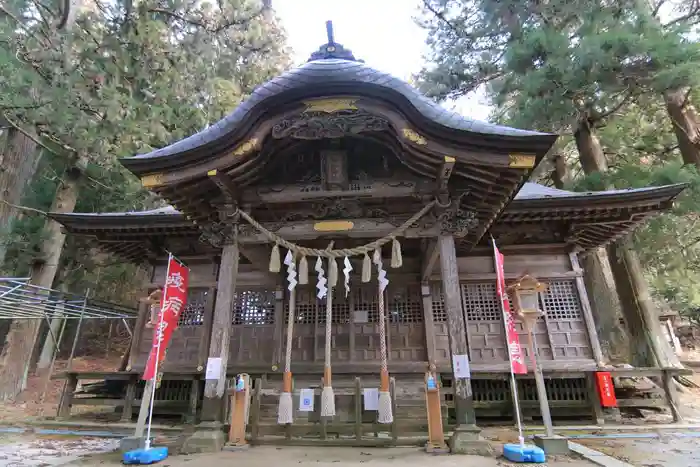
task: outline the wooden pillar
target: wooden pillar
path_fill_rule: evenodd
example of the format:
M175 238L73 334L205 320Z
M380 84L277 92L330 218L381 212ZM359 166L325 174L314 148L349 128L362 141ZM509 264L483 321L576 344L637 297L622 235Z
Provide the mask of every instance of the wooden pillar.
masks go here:
M133 329L129 352L129 357L127 366L127 370L131 371L139 355L139 349L143 334L144 329L150 314L150 303L144 299L140 299L138 307L138 314Z
M277 285L275 292L274 319L273 355L272 360L273 366L283 366L284 344L285 315L284 310L284 302L285 290L283 286Z
M599 367L604 366L605 362L599 338L596 329L592 310L585 285L583 276L583 272L580 267L576 253L569 254L571 264L573 271L577 274L575 280L576 287L582 309L584 321L587 329L588 335L591 345L593 357Z
M421 286L421 291L425 334L427 359L429 363L436 364L435 355L436 351L435 338L435 328L433 310L433 304L431 290L429 283L423 283Z
M199 345L197 370L202 371L205 369L208 356L209 348L211 341L214 309L217 289L213 286L208 289L207 297L204 310L202 338Z
M202 422L213 422L218 424L223 422L223 412L224 398L226 391L226 371L228 359L231 324L239 262L239 251L237 241L223 246L220 264L216 298L212 322L212 331L209 349L209 358L221 358L221 370L218 378L214 380L207 380L205 384L202 414Z
M450 235L439 235L438 240L440 255L440 262L445 308L447 316L449 342L453 365L455 356L460 356L468 354L464 316L462 306L456 253L454 237ZM476 423L473 402L473 398L470 377L462 377L458 378L455 374L453 382L454 399L457 428L464 425L473 427Z

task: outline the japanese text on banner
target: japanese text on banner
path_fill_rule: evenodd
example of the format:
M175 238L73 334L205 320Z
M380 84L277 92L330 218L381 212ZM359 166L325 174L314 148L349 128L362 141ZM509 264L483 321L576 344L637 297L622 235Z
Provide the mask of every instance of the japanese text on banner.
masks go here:
M497 277L497 295L500 301L501 301L509 356L512 370L514 374L527 374L527 368L523 352L519 341L519 337L511 310L506 289L504 267L504 257L496 246L495 241L493 241L494 254Z
M143 377L144 380L151 380L155 375L155 363L157 357L159 370L165 358L166 350L173 333L177 326L180 314L186 305L189 269L171 257L168 266L168 272L159 314L155 322L153 342Z

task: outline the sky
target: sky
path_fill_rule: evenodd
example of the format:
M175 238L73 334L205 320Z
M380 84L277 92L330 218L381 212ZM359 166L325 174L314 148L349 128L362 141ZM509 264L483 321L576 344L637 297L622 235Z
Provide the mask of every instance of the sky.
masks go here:
M421 69L426 48L425 42L426 32L414 23L414 19L419 13L417 0L273 0L272 5L287 32L289 44L293 48L295 64L300 64L307 60L311 53L327 42L325 23L328 19L334 23L334 40L352 51L355 57L363 60L370 66L406 80ZM482 103L485 98L477 95L461 99L455 103L446 103L446 107L478 120L486 120L490 109Z

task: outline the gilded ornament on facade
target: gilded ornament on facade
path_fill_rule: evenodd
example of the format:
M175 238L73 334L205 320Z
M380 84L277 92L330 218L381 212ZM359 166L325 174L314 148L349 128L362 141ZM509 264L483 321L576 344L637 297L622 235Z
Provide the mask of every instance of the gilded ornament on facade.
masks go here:
M526 169L533 168L535 164L535 155L515 154L509 154L509 168L515 168Z
M335 232L348 231L354 229L354 223L351 221L322 221L314 224L314 230L318 232Z
M404 128L402 131L404 137L409 140L419 145L426 145L427 143L426 139L422 136L417 133L413 130L408 128Z
M336 98L334 99L322 99L305 101L303 102L306 107L303 113L312 112L334 113L343 110L358 110L356 103L357 99Z
M237 147L233 152L233 156L242 156L250 152L256 148L258 144L258 138L252 138Z
M146 175L141 178L142 186L148 188L163 185L163 173L155 173Z

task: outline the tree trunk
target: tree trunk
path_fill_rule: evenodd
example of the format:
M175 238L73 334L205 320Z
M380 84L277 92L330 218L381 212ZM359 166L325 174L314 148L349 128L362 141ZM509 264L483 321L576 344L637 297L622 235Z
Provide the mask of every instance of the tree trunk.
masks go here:
M554 165L553 180L556 188L563 189L568 181L569 176L565 158L562 154L557 154L553 156L554 161Z
M5 144L0 155L0 199L7 203L0 203L0 239L8 239L17 211L8 204L20 204L24 189L33 177L39 158L39 153L33 140L14 128L9 128ZM0 240L0 268L4 262L7 249L7 245L4 240Z
M604 275L604 257L609 261L623 317L626 325L630 351L634 357L635 364L639 366L655 366L660 363L665 366L673 362L669 358L661 358L672 353L660 332L658 313L650 299L647 286L636 253L627 247L624 241L618 241L607 248L608 254L600 253L600 268L596 271L596 264L591 271L585 270L587 283L595 284L596 276ZM601 145L592 128L587 121L581 121L575 133L575 138L583 171L587 174L607 171L607 162ZM607 335L603 335L602 323L597 323L600 339L615 342L619 329ZM595 315L610 314L615 316L615 309L596 309L592 303ZM613 320L608 317L604 322L619 327L619 321L616 316ZM595 297L606 292L599 289L590 290L590 294ZM608 256L614 253L614 259Z
M598 172L605 172L609 169L602 146L593 129L587 120L581 120L574 134L576 144L579 155L579 159L583 170L586 175Z
M607 253L604 248L600 248L581 256L580 260L584 273L584 282L589 295L589 299L599 339L604 356L610 363L623 363L629 361L630 356L628 339L620 322L621 318L620 303L615 290L615 282L611 272Z
M625 319L630 339L633 343L631 363L635 366L681 367L677 354L673 352L661 329L657 310L652 300L637 256L631 248L629 240L625 239L611 244L608 248L608 253L620 300L623 304L623 310L627 309Z
M688 97L688 89L678 89L664 93L667 111L672 123L684 164L693 164L700 169L700 122L694 109Z
M39 319L15 319L11 325L0 358L0 400L4 401L13 400L25 389L31 360L28 356L32 355L40 328L43 321ZM58 268L65 237L60 225L53 220L47 219L45 226L44 239L41 249L42 256L34 262L32 269L31 283L37 286L45 288L51 288ZM51 211L63 213L72 212L77 202L80 173L78 169L71 169L65 173L56 193ZM42 293L42 298L47 295Z

